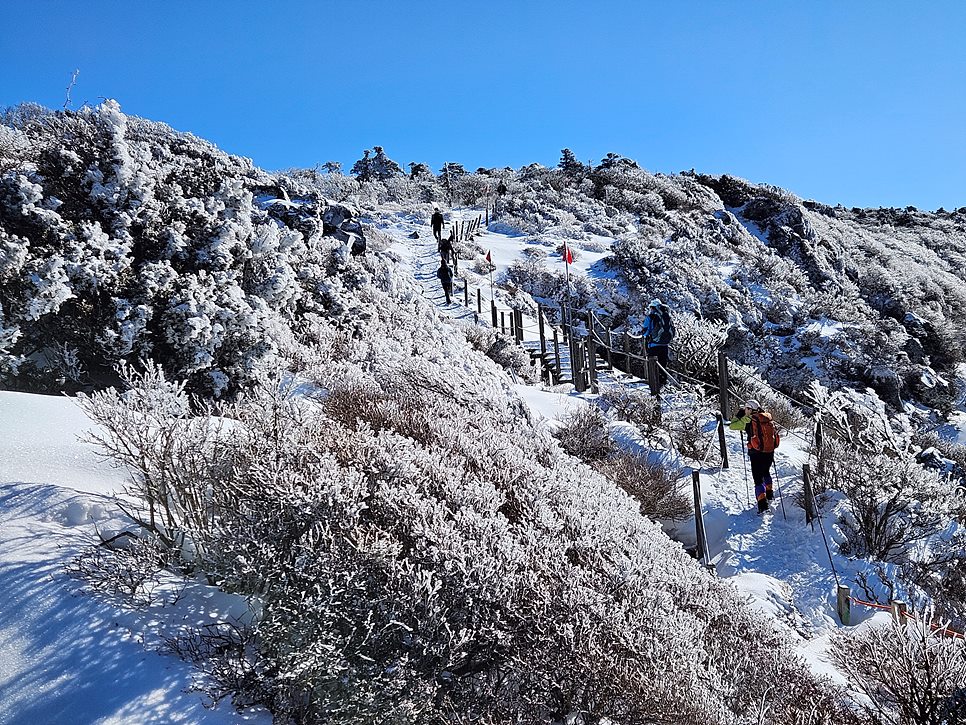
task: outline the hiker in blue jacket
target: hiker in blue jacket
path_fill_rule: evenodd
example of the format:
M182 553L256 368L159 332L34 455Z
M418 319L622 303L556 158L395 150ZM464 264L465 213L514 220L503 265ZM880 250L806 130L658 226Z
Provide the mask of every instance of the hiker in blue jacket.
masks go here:
M660 299L656 298L649 303L648 311L644 320L643 333L645 338L648 357L656 357L661 367L659 371L660 379L662 384L667 380L665 371L668 365L669 346L675 334L675 329L668 306L662 303Z

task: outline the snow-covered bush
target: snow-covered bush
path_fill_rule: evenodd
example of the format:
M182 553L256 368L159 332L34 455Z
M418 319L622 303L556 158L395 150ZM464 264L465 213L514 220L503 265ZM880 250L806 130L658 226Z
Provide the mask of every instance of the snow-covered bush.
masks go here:
M159 124L124 115L113 100L96 107L72 111L4 115L4 139L12 135L33 150L32 162L12 167L0 173L0 352L6 384L49 390L78 390L118 382L111 372L118 363L149 359L205 397L227 397L253 382L262 366L271 366L280 340L300 314L325 307L327 281L347 268L344 245L361 230L341 206L339 222L330 224L326 201L317 195L297 196L303 185L295 178L274 177L254 168L249 160L229 156L207 143ZM76 365L64 366L63 350L70 350ZM82 383L70 368L86 371Z
M587 462L600 461L614 452L615 446L608 432L608 421L601 409L595 406L578 406L567 412L559 421L559 426L554 432L555 437L559 440L562 448L569 454Z
M464 325L463 330L467 341L474 349L479 351L502 367L513 372L523 382L537 382L539 374L534 362L527 351L521 347L512 338L489 326L473 325Z
M620 385L604 389L601 393L601 399L604 403L608 411L613 411L618 420L630 422L638 428L645 437L650 437L661 424L662 420L662 411L660 399L644 391Z
M619 486L641 504L641 514L657 521L680 521L693 515L693 507L690 498L680 486L680 471L667 461L656 461L640 454L621 451L594 464L596 469Z
M961 639L951 638L941 631L931 631L928 622L929 613L924 613L923 618L913 622L906 621L864 628L859 631L838 635L833 639L832 654L837 665L848 677L851 685L865 696L854 704L869 723L896 725L960 725L966 721L966 643Z

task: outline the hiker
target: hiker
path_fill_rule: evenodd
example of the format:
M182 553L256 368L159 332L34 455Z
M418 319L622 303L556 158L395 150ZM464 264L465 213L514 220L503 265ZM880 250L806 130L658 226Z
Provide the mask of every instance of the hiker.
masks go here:
M666 369L668 365L669 346L675 334L675 330L669 307L662 303L660 299L656 298L649 303L647 314L644 321L643 332L646 342L647 357L656 357L659 364L659 378L662 385L666 381Z
M431 224L434 236L439 244L442 240L442 229L444 222L443 216L438 206L434 206L434 212L431 218Z
M780 438L771 414L765 411L757 400L751 399L740 409L728 427L732 430L741 430L747 434L747 447L752 473L759 514L769 509L768 501L774 499L772 478L770 472L774 462L774 451L779 446Z
M437 272L437 275L441 282L445 294L446 304L450 304L451 300L453 285L453 274L445 260L443 260Z
M454 272L456 268L455 261L455 252L453 244L455 240L455 234L452 229L450 235L448 238L440 240L438 244L438 251L440 255L442 263L447 264L452 260L454 261Z
M454 274L458 274L458 257L456 243L456 231L454 227L450 233L449 239L450 249L450 258Z

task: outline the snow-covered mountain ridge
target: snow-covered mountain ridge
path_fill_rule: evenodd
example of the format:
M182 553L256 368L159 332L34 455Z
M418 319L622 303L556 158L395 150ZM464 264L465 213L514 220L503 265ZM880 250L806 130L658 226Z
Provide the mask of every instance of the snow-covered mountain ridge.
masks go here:
M559 242L569 239L586 266L570 293L618 322L639 320L641 298L661 293L683 314L699 314L705 330L723 329L733 354L778 378L811 334L813 356L849 361L867 341L829 332L885 319L859 294L850 313L819 316L811 277L775 251L785 227L807 242L808 229L794 219L777 226L786 208L763 216L749 200L713 193L724 180L653 176L615 160L601 169L526 169L428 178L372 169L368 180L305 171L271 175L161 126L126 117L111 103L90 112L19 120L2 135L3 358L12 384L89 389L110 380L112 364L149 358L200 395L234 399L208 412L157 373L132 379L128 395L106 392L90 409L114 440L135 444L135 515L154 539L178 550L189 568L260 603L256 651L229 663L239 700L265 702L280 719L325 722L447 722L451 711L473 722L647 722L671 716L682 722L758 722L766 708L772 722L845 722L842 695L814 678L793 653L791 632L749 611L738 594L703 572L641 512L641 504L597 468L563 454L537 415L522 405L501 366L520 363L424 297L436 287L411 260L434 252L424 223L432 201L482 205L504 183L491 233L461 251L477 285L485 284L484 244L501 243L509 255L497 260L506 298L524 306L560 298L562 272L550 268ZM753 519L745 521L736 469L710 490L722 575L747 574L787 533L772 523L772 538L757 538ZM793 572L788 566L789 588L805 573L814 595L775 595L775 586L751 583L776 605L767 614L789 619L808 636L830 625L828 573ZM353 260L350 238L312 222L339 205L358 208L369 223L370 252ZM954 281L938 273L945 292L907 323L921 325L960 308ZM856 380L823 359L807 368L828 385ZM230 421L232 436L197 436L200 419ZM643 436L636 424L624 430L641 450L677 439ZM914 364L922 380L948 369L924 357ZM159 429L170 444L164 460L152 457ZM178 506L158 517L150 502L173 498ZM923 269L927 278L946 263L938 252ZM888 344L913 337L890 327ZM854 430L868 441L878 441L865 423Z

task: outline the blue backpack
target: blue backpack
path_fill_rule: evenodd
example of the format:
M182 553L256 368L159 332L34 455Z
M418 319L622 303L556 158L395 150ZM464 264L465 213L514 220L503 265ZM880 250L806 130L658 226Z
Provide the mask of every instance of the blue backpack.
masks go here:
M649 313L650 327L648 336L650 345L669 345L674 337L675 329L670 314L670 309L666 306L662 305L661 311Z

